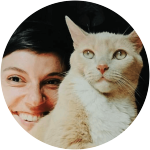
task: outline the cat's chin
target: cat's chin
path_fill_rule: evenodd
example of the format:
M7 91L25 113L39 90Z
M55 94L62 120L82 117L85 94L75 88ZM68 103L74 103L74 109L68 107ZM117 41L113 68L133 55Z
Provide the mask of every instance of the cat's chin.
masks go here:
M98 90L99 92L104 93L109 93L113 92L113 91L115 88L114 84L111 82L106 80L102 80L98 82L97 82L94 84L94 88Z

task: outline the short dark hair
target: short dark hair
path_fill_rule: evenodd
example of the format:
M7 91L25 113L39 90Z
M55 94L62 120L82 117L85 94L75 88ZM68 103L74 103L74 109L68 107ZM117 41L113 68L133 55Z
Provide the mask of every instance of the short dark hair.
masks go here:
M5 49L3 57L4 57L10 54L15 51L19 50L28 49L36 53L36 54L40 54L53 52L57 54L61 59L62 63L64 63L66 68L66 70L68 70L70 66L69 65L69 60L72 49L67 41L67 37L60 32L59 30L55 29L53 25L48 24L39 22L30 22L24 21L16 30L11 37Z

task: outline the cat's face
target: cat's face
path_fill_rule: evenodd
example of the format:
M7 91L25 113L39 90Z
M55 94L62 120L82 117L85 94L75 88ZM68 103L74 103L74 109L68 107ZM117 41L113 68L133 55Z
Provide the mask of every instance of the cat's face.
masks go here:
M81 74L94 88L103 93L109 93L117 89L126 89L122 87L126 87L127 90L134 91L137 85L140 72L143 65L141 57L139 54L142 48L142 43L137 35L134 31L129 35L123 36L125 35L119 35L103 32L105 33L92 34L88 34L84 32L72 22L69 19L67 23L68 24L71 35L74 42L75 51L73 53L70 60L71 64L71 69L73 69L77 72Z

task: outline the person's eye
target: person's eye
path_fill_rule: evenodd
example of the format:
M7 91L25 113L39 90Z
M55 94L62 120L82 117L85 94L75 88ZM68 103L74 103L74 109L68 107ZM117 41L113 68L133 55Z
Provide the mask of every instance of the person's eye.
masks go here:
M12 76L7 79L10 81L17 82L20 83L18 82L23 82L23 81L20 77L16 76Z
M61 82L61 80L57 79L52 79L50 80L49 80L45 82L46 84L55 85L59 85Z

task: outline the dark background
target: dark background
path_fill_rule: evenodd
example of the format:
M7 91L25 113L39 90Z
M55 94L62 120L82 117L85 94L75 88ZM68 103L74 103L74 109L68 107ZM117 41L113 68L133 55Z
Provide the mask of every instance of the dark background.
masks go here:
M31 21L35 21L44 22L49 24L53 24L54 26L63 32L64 37L68 38L68 43L70 43L70 47L73 51L72 42L72 41L65 22L65 18L66 14L69 17L78 25L83 29L88 32L95 32L93 33L104 31L112 32L114 33L129 34L133 29L130 24L117 14L109 9L106 8L100 5L99 5L92 3L80 1L66 1L68 2L64 2L53 4L41 9L30 16L25 20ZM140 76L139 83L136 94L135 94L137 102L138 110L139 111L140 111L144 103L146 96L148 88L149 80L149 69L147 56L144 47L141 53L141 55L144 63L144 67L143 68Z

